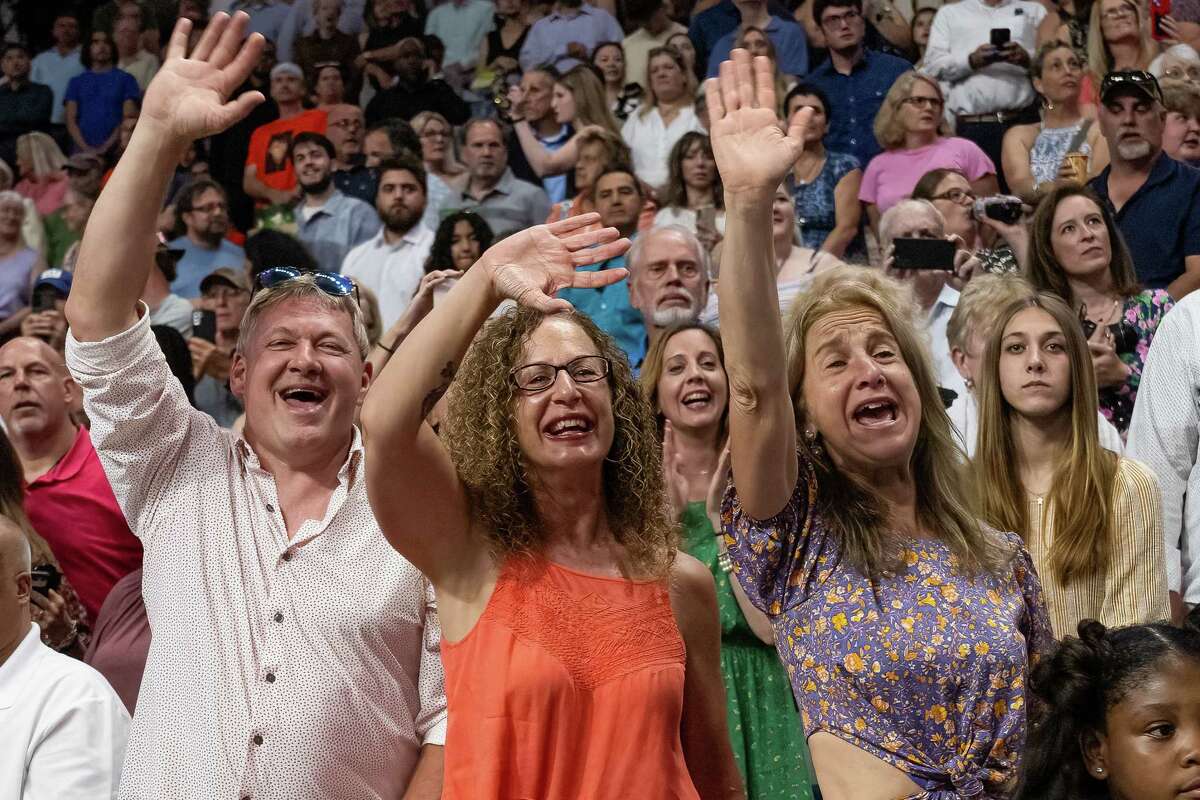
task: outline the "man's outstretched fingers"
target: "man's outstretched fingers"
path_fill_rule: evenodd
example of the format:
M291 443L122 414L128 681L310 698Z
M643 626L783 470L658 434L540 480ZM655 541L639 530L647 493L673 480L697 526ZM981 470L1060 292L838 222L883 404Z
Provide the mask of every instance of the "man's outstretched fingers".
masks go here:
M210 20L190 56L192 60L207 61L216 45L221 35L229 23L229 15L224 12L218 12Z
M753 75L759 107L777 109L776 103L774 79L774 68L770 59L765 56L756 56L753 61Z
M630 248L630 242L625 238L598 246L577 251L572 254L573 263L577 267L600 263L625 253Z
M559 298L551 298L542 291L532 289L520 298L519 304L531 307L545 314L552 314L570 310L574 307L566 300Z
M238 10L233 16L230 23L218 41L210 57L209 62L218 69L223 69L231 63L240 52L250 20L249 16L243 11Z
M720 84L718 78L708 78L704 83L705 96L707 101L707 107L709 115L709 124L724 117L725 111L720 89Z
M192 27L192 20L180 16L173 29L165 52L164 61L168 61L175 58L184 58L187 54L187 47Z
M718 82L719 80L724 109L727 116L740 108L740 100L738 93L734 64L730 61L720 63Z
M252 33L241 46L234 59L223 71L226 84L226 93L230 95L245 82L259 60L265 44L265 39L260 33Z
M578 230L592 224L599 222L601 216L596 212L590 212L560 220L548 225L548 230L555 235L561 237L563 234Z
M615 283L627 277L628 271L622 268L604 270L575 272L572 287L577 288L601 288Z

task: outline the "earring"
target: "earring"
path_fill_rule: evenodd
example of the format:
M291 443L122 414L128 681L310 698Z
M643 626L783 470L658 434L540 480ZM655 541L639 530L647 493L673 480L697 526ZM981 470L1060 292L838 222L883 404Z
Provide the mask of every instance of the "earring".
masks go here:
M1105 769L1101 766L1097 766L1099 767L1096 767L1096 772L1099 773L1103 773Z
M965 381L965 386L968 391L974 391L975 387L975 381L971 378L967 378Z
M817 458L821 458L824 453L823 448L819 442L817 432L811 428L807 428L804 435L807 446L811 453Z

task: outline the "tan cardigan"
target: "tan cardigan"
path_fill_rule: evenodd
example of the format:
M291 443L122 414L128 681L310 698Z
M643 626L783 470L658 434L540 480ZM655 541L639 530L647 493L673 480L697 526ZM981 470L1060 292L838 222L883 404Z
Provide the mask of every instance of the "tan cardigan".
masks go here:
M1054 507L1046 508L1043 520L1043 500L1031 499L1029 507L1030 530L1026 542L1041 580L1055 636L1076 635L1078 622L1089 617L1111 627L1171 619L1165 568L1161 494L1155 475L1139 461L1121 457L1114 488L1115 540L1106 571L1075 578L1064 588L1049 569L1049 556L1054 530Z

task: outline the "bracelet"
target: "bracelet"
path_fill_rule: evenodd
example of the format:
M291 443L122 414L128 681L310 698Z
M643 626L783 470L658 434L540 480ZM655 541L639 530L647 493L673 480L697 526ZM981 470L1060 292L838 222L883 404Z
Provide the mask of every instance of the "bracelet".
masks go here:
M394 349L396 345L394 343L392 349L383 344L381 339L380 341L376 342L376 347L378 347L386 352L390 355L394 355L395 351Z
M720 569L727 574L731 574L733 571L733 564L727 551L722 550L718 554L717 562Z
M66 649L74 643L78 637L78 620L73 620L69 631L65 637L60 641L56 643L46 642L47 646L56 651L60 652Z

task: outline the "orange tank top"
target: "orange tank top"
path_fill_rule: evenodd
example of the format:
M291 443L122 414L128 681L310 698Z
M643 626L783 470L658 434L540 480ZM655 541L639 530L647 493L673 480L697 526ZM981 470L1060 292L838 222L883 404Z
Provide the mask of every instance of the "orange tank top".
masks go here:
M458 643L441 642L448 708L443 799L450 800L593 800L641 798L648 800L699 800L684 761L680 733L685 671L685 647L673 615L666 581L640 582L588 575L545 561L511 559L504 565L488 605L473 629Z

